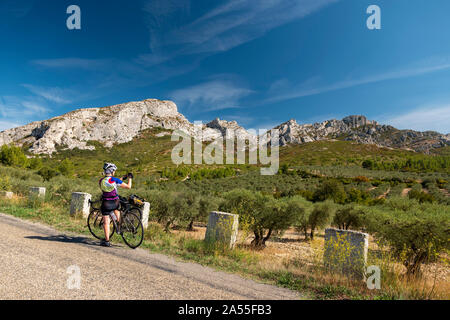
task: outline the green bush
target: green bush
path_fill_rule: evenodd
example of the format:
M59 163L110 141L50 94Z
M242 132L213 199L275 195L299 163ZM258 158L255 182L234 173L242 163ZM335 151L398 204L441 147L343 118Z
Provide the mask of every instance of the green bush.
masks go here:
M24 168L28 166L29 161L27 157L25 155L21 148L11 145L12 146L4 145L0 148L0 162L8 166L13 166L20 167Z
M311 211L312 205L310 202L299 196L295 196L288 200L288 210L295 212L295 220L293 225L298 232L303 232L305 239L308 239L309 218Z
M273 233L284 231L293 224L297 213L293 206L289 206L289 201L284 199L276 199L271 196L263 194L259 192L253 192L243 189L236 189L224 194L225 201L221 204L220 210L228 211L239 215L240 221L243 225L247 227L253 232L254 236L251 244L256 248L264 248L266 241L270 238Z
M48 167L43 167L37 172L44 180L45 181L49 181L53 178L57 176L59 174L58 171L55 170Z
M338 227L339 229L348 230L350 227L355 228L359 228L363 225L365 213L363 210L356 208L352 205L346 205L346 206L337 210L334 216L333 221L333 225Z
M378 208L370 208L367 214L365 223L367 230L379 240L381 245L386 245L399 257L406 269L407 275L416 275L420 274L421 264L432 261L442 252L450 249L450 212L447 206L443 206L431 204L422 204L406 199L407 203L397 200L389 201L383 206Z
M314 233L317 228L323 228L327 226L331 221L333 217L335 210L336 205L330 201L326 201L326 202L315 204L313 210L309 216L309 220L310 234L311 239L314 239Z
M334 179L329 180L325 180L322 184L314 193L313 198L312 198L314 202L319 202L324 201L330 199L337 203L341 203L342 204L346 202L347 196L342 183Z
M69 177L74 175L75 168L73 163L68 159L64 159L59 165L57 169L62 175L67 176Z
M410 191L408 194L409 199L415 199L419 201L421 203L425 202L429 202L431 203L435 201L434 197L430 194L428 194L422 191L418 191L413 189L414 190L410 190Z

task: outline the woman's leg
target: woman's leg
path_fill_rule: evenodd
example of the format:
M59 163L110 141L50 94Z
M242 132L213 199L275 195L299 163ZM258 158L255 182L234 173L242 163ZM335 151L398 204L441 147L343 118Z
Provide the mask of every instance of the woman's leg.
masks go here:
M105 239L108 243L109 242L110 228L110 218L108 214L107 216L103 216L103 226L105 234Z

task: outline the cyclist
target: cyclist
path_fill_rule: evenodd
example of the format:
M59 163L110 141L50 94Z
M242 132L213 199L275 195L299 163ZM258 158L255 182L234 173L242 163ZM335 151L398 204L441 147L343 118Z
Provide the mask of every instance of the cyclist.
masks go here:
M111 245L109 240L110 228L110 217L113 212L117 218L117 225L120 226L120 211L118 210L120 205L120 201L117 189L119 187L131 190L133 175L130 173L122 179L124 180L128 177L128 183L126 184L120 179L114 177L117 169L117 165L110 163L105 163L103 167L105 177L99 180L99 186L103 193L102 198L101 212L103 217L103 226L105 234L105 239L101 243L102 246L110 247ZM120 230L116 231L120 234Z

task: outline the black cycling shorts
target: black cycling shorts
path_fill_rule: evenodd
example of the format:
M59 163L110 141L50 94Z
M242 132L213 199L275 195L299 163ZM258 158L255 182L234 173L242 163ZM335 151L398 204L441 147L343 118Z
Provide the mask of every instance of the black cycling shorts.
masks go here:
M120 204L119 199L115 200L103 200L101 208L101 212L103 216L105 216L109 215L116 210L118 210Z

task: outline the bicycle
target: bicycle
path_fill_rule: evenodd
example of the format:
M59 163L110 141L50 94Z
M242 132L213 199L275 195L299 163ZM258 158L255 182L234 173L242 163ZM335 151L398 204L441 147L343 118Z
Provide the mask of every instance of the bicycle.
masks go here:
M141 219L142 219L142 213L139 207L135 206L132 200L136 196L132 196L128 199L120 197L120 206L118 210L120 211L120 220L119 224L122 238L126 245L133 249L139 247L142 243L144 236L144 230ZM105 240L103 225L103 217L100 208L93 205L99 202L101 205L101 200L95 201L90 200L91 210L87 220L87 225L92 235L99 240ZM110 240L118 228L117 221L110 214Z

